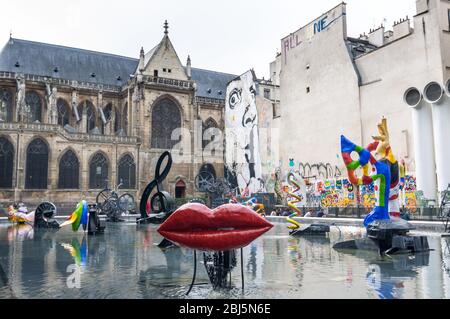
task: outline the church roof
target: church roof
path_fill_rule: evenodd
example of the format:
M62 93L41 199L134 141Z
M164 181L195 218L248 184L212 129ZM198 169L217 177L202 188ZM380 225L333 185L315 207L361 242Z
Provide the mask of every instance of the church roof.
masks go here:
M152 58L159 47L160 47L161 43L160 43L157 45L151 50L146 54L145 55L144 62L144 66L146 66Z
M238 76L229 74L217 72L194 68L192 68L192 79L197 85L197 91L196 95L198 96L217 99L225 99L226 94L226 90L229 82L230 82Z
M120 86L127 82L130 76L137 70L139 59L82 49L11 38L0 52L0 71L37 75L99 84ZM225 99L227 84L237 76L234 75L195 68L192 68L192 79L197 85L197 96L219 99ZM147 54L148 58L156 51L157 46Z
M121 85L126 82L136 69L139 60L121 56L62 46L17 39L10 39L0 53L0 71L4 71L60 78L70 80L110 85ZM116 80L120 77L122 82ZM54 72L56 67L59 72Z

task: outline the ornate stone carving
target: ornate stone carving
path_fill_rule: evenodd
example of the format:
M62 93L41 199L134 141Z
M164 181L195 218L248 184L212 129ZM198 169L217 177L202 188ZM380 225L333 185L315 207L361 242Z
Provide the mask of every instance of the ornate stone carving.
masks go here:
M21 75L17 75L16 77L17 91L17 97L16 102L17 100L16 107L16 119L22 121L26 104L25 100L26 92L26 86L24 77Z
M144 99L144 97L143 86L138 84L134 88L132 96L132 101L136 103L137 103Z
M81 114L79 114L77 106L78 106L78 100L77 91L74 90L72 93L72 103L71 101L73 113L75 117L77 123L78 122L81 120Z
M58 117L57 102L57 89L54 85L53 89L48 81L46 84L47 100L48 113L47 111L48 117L48 123L51 124L57 124Z

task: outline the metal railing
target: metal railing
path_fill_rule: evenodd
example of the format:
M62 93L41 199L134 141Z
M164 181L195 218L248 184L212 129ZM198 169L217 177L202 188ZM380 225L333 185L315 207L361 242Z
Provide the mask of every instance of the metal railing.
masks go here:
M169 138L164 138L160 137L156 139L151 139L151 148L154 149L166 150L170 150L176 145L181 142L179 141L181 140L173 140Z
M136 137L121 136L109 135L98 135L83 133L71 133L67 131L59 125L48 124L34 123L0 123L0 130L11 131L17 132L18 131L36 132L40 133L45 132L53 132L58 134L62 136L68 140L75 141L84 141L89 142L108 143L132 144L134 145L138 143L139 139Z
M28 74L16 73L14 72L0 71L0 79L13 79L15 80L18 75L23 76L26 81L49 83L62 86L68 86L79 89L100 90L109 92L120 93L124 86L116 85L111 85L91 82L71 80L59 78ZM144 82L148 84L166 86L190 90L194 88L194 81L189 81L173 79L144 75L143 78Z
M109 92L120 93L122 89L121 86L116 86L112 85L89 82L70 80L44 76L27 74L20 74L26 81L37 82L48 82L55 85L66 86L70 86L74 88L83 89L96 90L100 90ZM0 79L15 79L19 73L0 71Z
M195 86L193 86L194 82L192 81L188 81L173 79L166 78L153 76L144 75L143 78L144 82L148 84L152 84L161 85L180 88L187 89L191 89Z
M197 96L196 98L196 102L200 104L208 104L221 105L221 106L225 105L225 99L220 99L204 97Z

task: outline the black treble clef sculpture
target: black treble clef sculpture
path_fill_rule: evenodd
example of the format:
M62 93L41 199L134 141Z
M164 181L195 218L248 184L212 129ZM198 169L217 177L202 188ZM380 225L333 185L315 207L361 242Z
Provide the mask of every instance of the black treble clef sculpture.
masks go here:
M155 171L155 178L146 187L142 195L140 203L140 211L141 217L137 219L137 224L161 224L173 213L175 206L175 202L172 196L167 192L163 191L161 183L167 178L173 162L171 154L167 151L161 155L161 156L158 160ZM151 197L150 204L150 213L147 212L147 204L152 192L156 187L156 193ZM167 157L167 163L164 169L161 172L161 166Z

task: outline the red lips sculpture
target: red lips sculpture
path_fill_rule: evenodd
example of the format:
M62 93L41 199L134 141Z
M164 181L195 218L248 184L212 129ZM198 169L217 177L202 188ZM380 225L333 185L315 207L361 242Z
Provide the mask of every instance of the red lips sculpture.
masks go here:
M231 204L224 205L212 210L202 204L192 203L181 207L176 211L159 227L158 232L165 238L183 247L203 251L227 251L242 248L248 245L256 239L271 229L274 226L268 222L257 214L251 209L241 205Z

